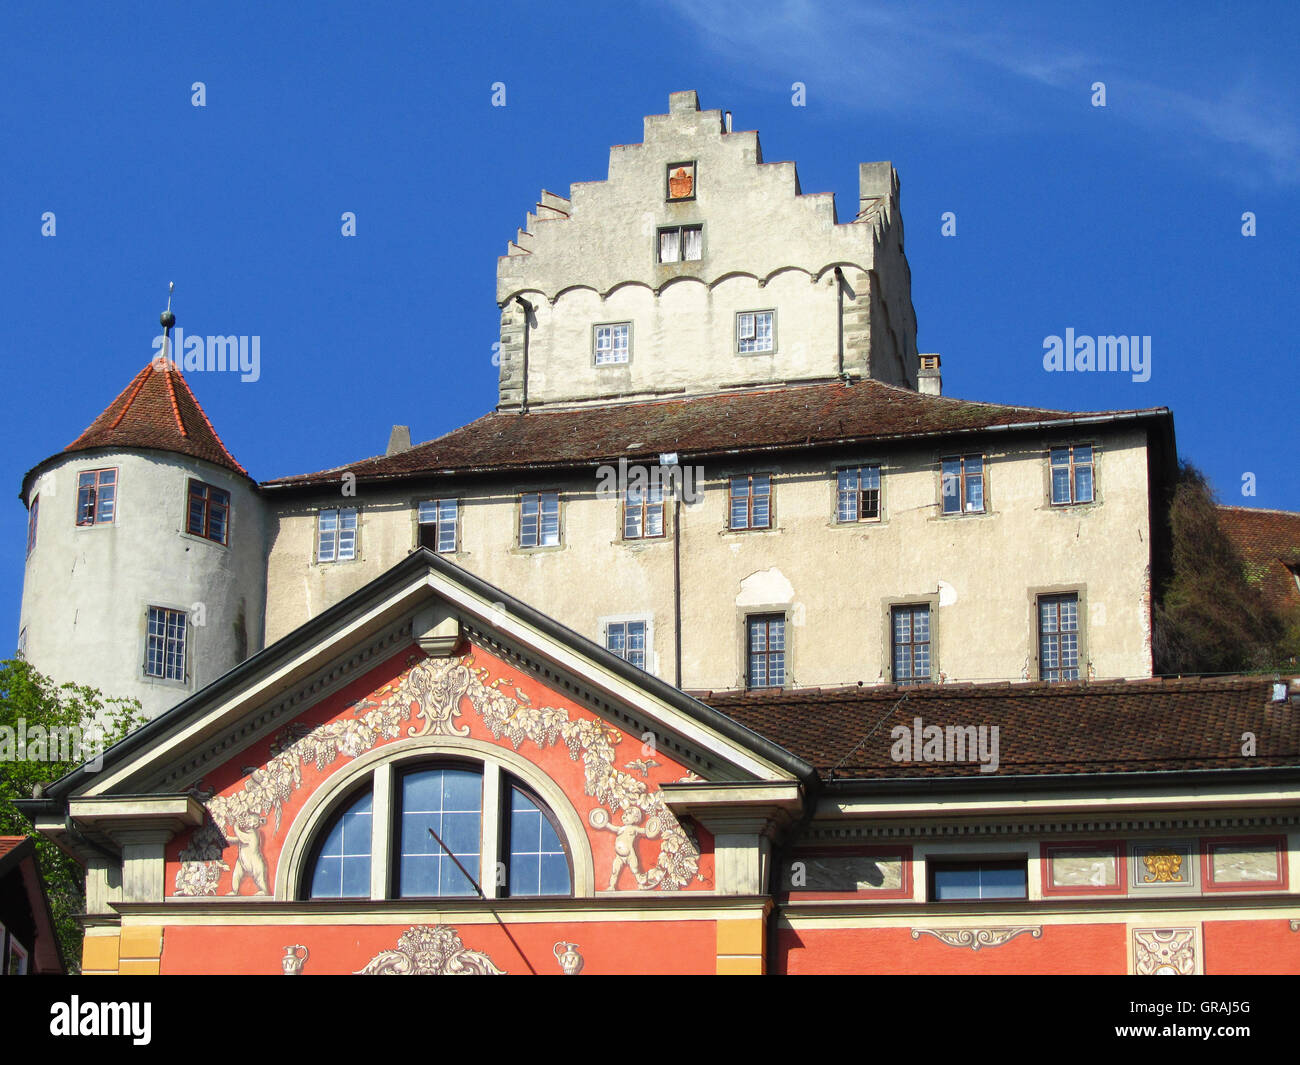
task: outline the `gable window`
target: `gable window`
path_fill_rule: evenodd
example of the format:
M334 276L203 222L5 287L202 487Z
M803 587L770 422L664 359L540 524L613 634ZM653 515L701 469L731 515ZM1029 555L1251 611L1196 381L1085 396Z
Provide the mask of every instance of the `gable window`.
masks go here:
M85 526L112 523L114 519L117 479L117 468L81 472L78 477L77 526Z
M368 790L348 806L335 820L319 846L313 867L309 897L344 898L369 898L371 891L372 793Z
M752 688L782 687L785 682L785 618L783 614L750 616L747 620L747 687Z
M774 349L774 310L739 313L736 318L737 352L742 353L771 353Z
M485 897L570 896L573 878L569 852L555 816L526 784L492 765L457 761L442 763L418 763L391 774L394 815L391 819L374 817L377 777L373 776L360 794L354 793L322 827L303 875L300 892L308 898L370 898L377 882L391 883L391 898L437 898L476 897L481 889ZM384 877L375 877L375 862L387 863Z
M984 499L983 463L981 455L966 455L942 459L941 493L943 514L955 514L983 512L985 508Z
M1094 497L1093 486L1093 448L1089 445L1075 445L1050 449L1051 500L1054 505L1065 505L1092 502Z
M227 544L230 497L228 492L196 480L189 480L187 532L223 545Z
M702 225L665 228L658 231L659 249L659 263L667 263L700 260L702 256Z
M733 476L730 480L730 528L734 530L770 528L770 476L765 474Z
M625 322L594 326L594 361L596 366L623 364L629 363L631 324Z
M317 561L322 563L353 560L356 554L357 522L357 509L331 509L321 510L318 515L318 538Z
M641 669L646 669L647 622L643 620L629 620L625 621L607 623L605 629L605 645L608 650Z
M1022 859L1007 861L950 862L930 862L930 901L994 899L1027 899L1027 862Z
M555 546L560 543L559 520L559 492L526 493L521 496L520 507L519 546L525 548L544 546Z
M628 487L624 495L623 516L623 538L629 540L651 538L660 538L664 536L664 504L661 484L652 484L647 487Z
M454 553L457 549L457 534L458 502L455 498L421 502L418 507L419 545L440 553Z
M837 485L837 522L880 521L880 465L839 469Z
M147 639L144 675L167 680L182 681L186 680L186 612L150 605L147 617Z
M29 517L27 529L26 554L30 555L36 544L39 504L40 497L38 493L33 499L29 512Z
M891 656L894 682L898 684L922 683L931 680L932 659L931 650L931 618L929 605L896 606L892 610L891 641L892 647Z
M1059 595L1041 596L1038 600L1040 680L1048 681L1079 680L1079 617L1077 592Z

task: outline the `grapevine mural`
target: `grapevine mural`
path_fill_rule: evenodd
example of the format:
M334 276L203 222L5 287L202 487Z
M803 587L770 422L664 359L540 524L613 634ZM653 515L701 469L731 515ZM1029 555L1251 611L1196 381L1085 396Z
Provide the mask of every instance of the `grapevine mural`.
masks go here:
M564 749L570 761L581 764L583 793L595 801L586 816L593 829L614 834L614 857L608 880L609 891L630 880L640 890L678 890L701 881L699 845L693 833L674 818L648 776L657 761L620 754L625 735L601 719L576 714L561 706L536 706L496 660L489 659L496 669L477 663L474 651L458 658L426 658L412 654L402 675L347 707L347 714L316 725L294 723L275 738L264 766L245 769L241 785L219 793L200 787L195 793L210 814L179 852L173 894L180 896L215 896L224 871L231 871L231 894L239 894L247 881L257 896L271 894L271 873L265 851L266 841L279 838L286 807L303 787L305 766L324 772L341 759L354 759L381 744L406 736L470 736L470 720L478 720L494 740L518 751ZM648 840L658 840L659 852L647 869L638 850ZM226 859L230 847L236 848L233 865Z

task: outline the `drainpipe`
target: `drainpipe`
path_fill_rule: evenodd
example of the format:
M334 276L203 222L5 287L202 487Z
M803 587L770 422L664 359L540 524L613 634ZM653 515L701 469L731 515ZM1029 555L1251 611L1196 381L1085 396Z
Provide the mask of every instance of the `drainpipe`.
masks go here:
M680 540L681 500L679 491L674 493L673 532L674 601L675 663L675 686L680 690L682 686L682 630Z
M836 279L837 297L837 358L838 362L837 375L842 381L845 377L844 364L844 279L841 267L834 267L834 274Z

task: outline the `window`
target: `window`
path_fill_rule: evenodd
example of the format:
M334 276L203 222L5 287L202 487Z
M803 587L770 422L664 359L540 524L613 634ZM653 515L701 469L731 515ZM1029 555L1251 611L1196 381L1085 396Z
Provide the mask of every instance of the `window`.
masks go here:
M628 487L624 496L623 519L623 537L628 540L650 538L660 538L664 536L664 509L662 485L657 483L644 488Z
M1091 445L1076 445L1050 449L1051 500L1054 505L1064 505L1093 502L1093 449Z
M741 353L771 353L774 349L774 310L754 312L745 312L737 315L737 351Z
M26 552L29 556L36 545L39 504L39 494L33 498L29 513L29 517L27 529L27 539Z
M946 514L984 512L984 488L982 455L968 455L943 459L941 484L942 512Z
M189 480L187 533L208 539L223 545L227 545L230 496L228 492L196 480Z
M10 933L9 940L9 956L5 971L7 975L28 975L29 963L29 952ZM0 933L0 943L4 936Z
M323 826L302 879L301 893L308 898L372 898L376 854L390 855L391 898L477 897L480 888L485 896L566 896L572 894L572 869L568 850L555 816L527 785L493 766L458 761L441 764L417 763L391 773L394 818L374 818L376 775L359 794L355 791ZM484 810L500 810L499 816L484 818Z
M337 817L320 844L314 863L310 889L310 898L368 898L371 892L372 795L369 789Z
M837 488L837 521L843 523L866 521L880 521L880 466L865 466L839 470Z
M521 495L519 545L524 548L544 546L555 546L560 543L559 522L559 501L558 492L539 492Z
M702 258L702 225L666 228L658 230L659 246L659 263L665 263L699 260Z
M931 901L993 899L1027 899L1027 862L1022 859L1009 861L963 862L930 862Z
M605 629L605 645L608 650L641 669L646 669L647 623L643 620L608 622Z
M1079 680L1079 621L1077 592L1061 595L1043 596L1038 598L1040 679L1047 681Z
M418 508L419 544L440 553L454 553L457 549L457 532L458 502L455 498L421 502Z
M931 618L929 605L898 606L892 609L891 654L894 682L900 684L928 682L931 678L932 659L931 650Z
M116 468L81 472L78 477L77 526L87 526L110 523L114 520L117 477Z
M151 605L148 609L145 675L167 680L182 681L186 679L185 665L186 655L186 612Z
M734 476L730 480L730 528L734 530L755 529L765 529L770 527L770 476L763 474Z
M785 681L785 619L783 615L763 615L747 618L748 640L747 686L751 688L783 687Z
M510 790L508 844L507 889L510 896L544 896L567 895L570 890L570 873L568 857L551 814L540 802L518 785L511 785Z
M434 768L408 772L402 776L400 788L400 842L397 891L399 897L422 897L475 895L474 882L479 882L481 816L482 812L482 774L476 770L456 768Z
M352 560L356 554L357 522L357 509L329 509L320 511L318 517L318 542L317 561L321 563Z
M594 326L594 361L597 366L629 363L631 323L617 323Z

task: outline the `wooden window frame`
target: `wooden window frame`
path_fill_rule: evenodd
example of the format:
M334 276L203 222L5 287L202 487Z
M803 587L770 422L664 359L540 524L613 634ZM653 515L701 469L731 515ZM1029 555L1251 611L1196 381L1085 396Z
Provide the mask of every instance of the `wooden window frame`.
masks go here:
M883 520L883 466L878 463L865 463L860 465L840 467L836 471L836 485L835 516L837 524L851 525L864 523L877 524ZM854 498L854 512L856 516L852 518L843 518L843 502L846 490L841 486L841 476L851 473L856 474L857 487L849 490ZM864 498L868 492L875 492L875 515L863 517L864 507ZM863 470L875 470L877 487L873 489L862 488Z
M704 256L703 243L703 231L704 227L702 223L659 226L656 231L656 246L655 250L656 260L660 265L678 265L689 262L701 262ZM698 231L700 235L700 254L698 258L689 259L684 257L685 247L685 231ZM664 234L676 232L678 236L678 258L666 260L662 258L662 239Z
M727 518L729 531L760 531L773 529L772 514L772 475L763 473L734 475L728 478L728 513ZM754 478L762 478L766 483L767 515L766 525L754 525ZM745 480L747 490L746 503L746 525L736 526L734 520L737 482Z
M641 503L633 503L629 499L632 488L625 488L622 499L622 540L629 541L663 539L667 533L666 510L662 485L651 484L646 486ZM659 533L650 533L646 532L651 514L658 514ZM638 513L637 533L629 535L629 516ZM657 493L658 499L652 497Z
M453 497L442 498L420 501L416 506L417 528L417 545L425 547L439 554L454 554L460 551L460 513L459 498ZM450 520L452 545L448 548L442 547L444 526ZM425 506L434 507L434 518L430 521L422 520L422 511ZM432 543L427 543L425 539L425 530L432 530ZM449 519L445 517L443 511L448 504L453 511Z
M758 613L745 616L745 685L747 690L775 690L785 688L788 677L788 619L785 613ZM764 675L767 682L758 686L754 682L753 657L756 653L764 657ZM763 625L765 650L756 652L752 648L754 625ZM781 646L776 652L771 649L771 625L780 622ZM779 685L771 683L773 659L779 656L781 676Z
M1052 446L1048 448L1048 482L1049 502L1054 507L1085 506L1096 502L1096 446L1090 443L1073 444ZM1054 473L1058 468L1067 470L1069 489L1069 500L1056 500ZM1086 499L1078 499L1077 471L1084 468L1089 471L1090 496ZM1089 458L1087 462L1076 462L1075 451L1079 448L1088 448ZM1058 465L1054 460L1054 455L1059 452L1066 452L1066 462Z
M317 510L316 545L316 564L335 564L355 561L359 556L360 508L352 507L336 507ZM324 557L321 548L321 520L323 516L331 513L336 514L332 552L329 557ZM341 556L341 548L343 528L343 517L346 513L353 516L351 555Z
M988 513L987 486L987 463L983 453L962 453L945 455L940 458L940 512L943 517L952 517ZM944 464L957 461L960 465L956 480L958 487L957 497L959 504L956 510L947 510L946 501L952 493L945 492L945 487L949 480L949 476L944 469ZM976 477L979 481L980 495L980 507L976 509L968 509L966 503L968 486ZM973 459L978 460L980 468L976 474L967 471L967 462Z
M36 545L37 540L40 493L33 497L29 511L26 546L26 557L30 557Z
M1077 591L1038 594L1035 598L1035 621L1039 680L1046 683L1074 682L1080 680L1085 661L1081 612L1081 597ZM1062 629L1060 619L1060 604L1073 601L1075 608L1075 626L1072 632ZM1056 604L1056 629L1050 632L1044 630L1042 608L1048 601ZM1074 666L1068 668L1063 665L1063 636L1075 635ZM1048 668L1044 652L1044 638L1049 636L1057 639L1057 666ZM1058 674L1073 672L1074 677L1066 677ZM1051 672L1058 676L1047 676Z
M116 518L120 484L119 467L106 467L78 471L75 518L77 527L91 528L100 525L114 524ZM113 474L112 483L113 493L111 515L107 518L101 518L100 494L103 487L103 474ZM90 489L90 512L89 521L83 518L82 492L86 487ZM82 478L93 474L94 480L89 486L82 484Z
M224 546L228 546L230 537L231 495L229 491L191 477L188 481L185 529L187 534ZM224 510L223 535L219 538L211 534L213 509L218 507ZM194 505L196 500L200 501L202 508L201 528L197 530L193 527ZM213 493L217 493L224 497L224 502L217 502L212 497ZM196 492L196 488L201 490L201 494Z
M561 497L559 490L542 490L533 492L520 493L518 508L517 539L518 548L526 550L553 549L563 546L563 535ZM555 513L556 539L554 544L543 543L544 497L553 496L555 500ZM537 501L535 540L531 543L524 543L524 503L534 497Z
M930 602L917 603L897 603L890 606L888 619L889 631L889 662L891 681L897 685L911 686L932 683L935 673L934 632L935 610ZM915 634L915 613L923 610L927 618L927 639L921 643L912 638L904 644L899 644L896 637L895 617L898 612L905 611L914 616L909 624L909 632ZM911 648L908 656L911 667L915 670L916 648L922 646L926 648L926 656L929 667L924 676L914 675L902 678L897 675L897 651L900 646Z

